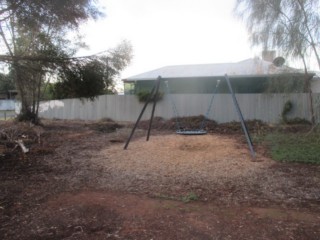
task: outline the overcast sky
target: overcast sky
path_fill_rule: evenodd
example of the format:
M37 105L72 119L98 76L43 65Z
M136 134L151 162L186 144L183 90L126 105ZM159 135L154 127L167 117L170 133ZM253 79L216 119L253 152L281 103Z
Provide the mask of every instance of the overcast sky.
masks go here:
M134 52L134 57L131 64L122 74L122 78L127 77L158 68L169 65L213 63L235 62L254 57L259 54L259 50L251 51L244 23L234 17L232 11L236 0L225 0L221 1L215 0L99 0L105 9L106 14L105 18L96 22L90 22L83 26L82 30L86 35L85 40L90 47L90 51L81 51L81 54L96 53L114 47L123 40L126 39L132 43Z

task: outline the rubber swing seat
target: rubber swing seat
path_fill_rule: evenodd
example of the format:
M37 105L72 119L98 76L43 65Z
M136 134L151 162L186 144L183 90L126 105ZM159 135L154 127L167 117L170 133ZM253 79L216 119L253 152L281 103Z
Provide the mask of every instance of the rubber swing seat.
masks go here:
M177 130L176 133L182 135L202 135L207 134L207 131L200 129L196 130Z

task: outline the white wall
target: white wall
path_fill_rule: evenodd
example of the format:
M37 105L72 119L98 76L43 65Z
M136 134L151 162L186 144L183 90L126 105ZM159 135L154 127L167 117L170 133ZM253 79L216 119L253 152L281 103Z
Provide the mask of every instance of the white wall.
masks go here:
M320 93L320 79L318 76L317 78L313 78L315 79L311 81L311 88L313 93Z

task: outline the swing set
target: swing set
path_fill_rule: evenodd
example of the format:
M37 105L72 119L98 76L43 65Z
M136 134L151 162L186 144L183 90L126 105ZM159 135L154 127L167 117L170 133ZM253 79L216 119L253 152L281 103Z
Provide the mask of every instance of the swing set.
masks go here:
M175 115L176 125L177 130L176 131L177 134L186 135L203 135L207 133L207 131L205 129L207 121L209 118L210 113L212 108L214 97L217 92L220 82L220 80L218 80L216 85L206 112L202 121L198 129L187 129L183 128L179 120L179 114L175 103L170 92L170 89L168 81L165 81L166 91L166 92L168 95L171 102L172 108Z
M177 127L176 133L182 135L202 135L207 134L207 131L205 130L207 121L209 120L209 116L214 102L214 97L218 90L220 84L220 80L218 80L209 103L208 107L203 120L200 125L198 129L188 129L182 128L181 124L179 120L179 114L176 105L170 92L170 89L168 81L165 81L166 93L168 94L172 107L173 111L175 115L176 125L176 129ZM153 100L153 104L146 141L149 141L153 119L157 101L156 98L158 95L160 85L163 80L160 75L155 82L155 83L146 102L145 103L132 130L130 135L128 138L124 147L124 151L127 149L130 142L147 106ZM226 81L229 91L232 97L235 109L239 117L248 145L252 157L255 158L255 150L254 152L252 141L246 125L240 108L231 85L230 80L226 73L224 77Z

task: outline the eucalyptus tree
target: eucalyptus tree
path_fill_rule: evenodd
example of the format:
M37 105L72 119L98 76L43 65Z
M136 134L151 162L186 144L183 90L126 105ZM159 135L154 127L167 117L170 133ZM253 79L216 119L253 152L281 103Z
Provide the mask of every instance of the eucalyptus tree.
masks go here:
M48 71L54 71L65 62L75 53L76 49L71 42L66 40L65 36L70 31L76 31L79 27L81 23L90 19L96 19L104 14L99 9L94 0L18 0L0 0L0 37L2 41L0 43L0 61L7 63L13 74L15 83L19 92L21 103L21 114L22 119L36 120L37 119L40 90Z
M307 69L306 59L315 56L319 70L320 66L319 48L320 44L320 0L237 0L235 8L236 15L244 19L246 23L252 45L261 45L266 49L280 49L285 56L302 60L305 72L305 89L309 94L311 118L312 123L314 123L313 97L311 93L310 82L310 76Z
M235 8L236 15L244 19L246 23L252 45L261 45L265 48L274 49L274 48L282 50L284 55L295 58L301 58L306 68L306 58L310 57L310 54L313 53L317 61L320 70L319 46L320 42L320 11L319 13L320 4L320 0L237 0Z

